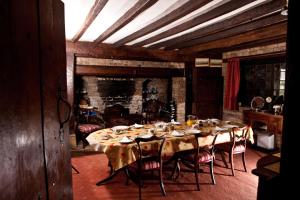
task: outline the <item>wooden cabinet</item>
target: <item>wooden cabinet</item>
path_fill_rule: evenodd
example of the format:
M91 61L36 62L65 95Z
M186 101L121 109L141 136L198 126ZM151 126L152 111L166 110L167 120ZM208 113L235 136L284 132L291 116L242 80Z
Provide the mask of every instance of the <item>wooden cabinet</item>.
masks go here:
M222 119L223 105L223 80L221 68L202 67L198 67L193 69L193 81L192 88L193 94L192 113L203 119L208 118L217 118Z
M247 125L255 126L255 122L261 122L267 125L267 131L274 134L282 134L283 118L283 116L281 115L275 115L268 113L260 112L256 112L252 110L244 110L243 113L243 119L244 123L249 124Z

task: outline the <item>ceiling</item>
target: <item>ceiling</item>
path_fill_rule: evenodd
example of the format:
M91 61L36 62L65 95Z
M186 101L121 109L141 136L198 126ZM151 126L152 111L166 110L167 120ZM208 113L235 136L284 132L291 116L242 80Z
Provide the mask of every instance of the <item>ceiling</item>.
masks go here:
M278 41L284 41L286 38L286 26L287 16L281 15L281 10L286 3L285 0L172 0L62 0L65 4L65 22L66 40L74 42L78 42L82 41L91 42L97 45L103 43L109 44L115 47L128 46L152 49L162 49L167 50L199 52L217 49L227 49L231 47L243 47L268 43L274 43Z

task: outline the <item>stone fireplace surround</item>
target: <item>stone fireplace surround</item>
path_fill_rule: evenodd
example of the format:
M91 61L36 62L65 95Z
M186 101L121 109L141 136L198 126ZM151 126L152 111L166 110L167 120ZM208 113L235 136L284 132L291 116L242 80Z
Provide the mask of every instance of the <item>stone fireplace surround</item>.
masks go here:
M129 110L129 114L142 114L143 92L143 82L146 80L151 80L147 86L150 90L154 88L157 92L156 97L158 100L167 104L168 79L156 78L112 78L93 76L81 76L80 78L82 82L82 88L76 88L76 91L86 90L88 96L90 101L90 106L96 107L100 113L104 113L104 109L108 106L111 106L115 104L119 104L123 106ZM172 77L172 97L175 101L177 110L177 121L181 122L185 121L185 77ZM124 93L119 95L113 91L113 95L109 96L109 87L106 87L105 92L102 87L99 90L99 82L103 85L106 81L111 83L115 81L119 81L123 83L127 81L129 82L127 86L132 87Z
M143 101L142 96L142 86L146 78L106 78L94 76L82 76L83 86L82 90L86 90L88 96L90 100L90 106L97 107L99 112L103 113L105 108L117 104L119 104L128 109L130 114L142 114L142 105ZM157 96L158 100L167 103L167 93L168 79L161 79L153 78L148 86L152 88L156 88L158 92Z

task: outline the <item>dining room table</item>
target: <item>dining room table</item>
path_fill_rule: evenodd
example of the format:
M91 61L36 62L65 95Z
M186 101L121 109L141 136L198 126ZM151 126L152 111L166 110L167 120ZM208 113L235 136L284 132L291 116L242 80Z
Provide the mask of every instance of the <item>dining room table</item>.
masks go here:
M235 122L217 120L216 123L207 123L203 120L191 126L184 123L170 123L160 122L165 126L159 127L154 124L147 124L141 125L137 124L130 126L124 126L122 125L110 128L101 129L90 134L86 139L94 150L105 153L108 159L111 172L108 177L96 183L98 186L104 184L113 178L117 174L128 166L136 161L138 156L136 150L137 145L134 139L137 137L150 137L154 134L159 137L166 137L162 152L162 157L169 158L176 152L194 149L196 146L196 142L193 135L200 132L203 136L198 139L199 146L203 147L211 144L215 134L217 133L218 137L215 144L230 142L230 133L232 128L245 126L244 124ZM145 143L141 148L150 150L157 144L153 143ZM247 139L254 144L253 131L250 127L250 131Z

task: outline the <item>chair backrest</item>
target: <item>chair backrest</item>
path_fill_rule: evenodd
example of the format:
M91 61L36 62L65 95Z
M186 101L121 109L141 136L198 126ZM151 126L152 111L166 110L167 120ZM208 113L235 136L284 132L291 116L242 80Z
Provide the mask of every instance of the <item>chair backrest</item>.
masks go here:
M215 143L219 134L219 132L217 132L213 135L210 136L213 136L211 144L208 145L204 148L199 146L199 138L204 137L201 133L198 133L194 135L195 137L197 148L196 155L195 153L196 159L199 155L200 149L204 150L211 154L212 156L214 153L214 151Z
M155 160L161 163L162 162L162 158L161 155L163 146L165 141L165 137L161 137L153 136L150 138L143 138L137 137L135 140L136 144L137 142L138 150L137 148L138 154L138 163L141 164L142 164L144 158ZM147 145L145 144L148 143L148 145L151 145L151 148L143 149L142 143L143 144Z
M239 145L243 145L245 148L246 150L246 146L248 135L250 130L250 126L245 126L241 128L233 128L230 135L231 139L231 141L232 149Z
M106 107L104 110L104 115L115 116L123 116L129 114L128 111L129 113L128 109L127 109L121 105L119 104L114 104L116 105Z

